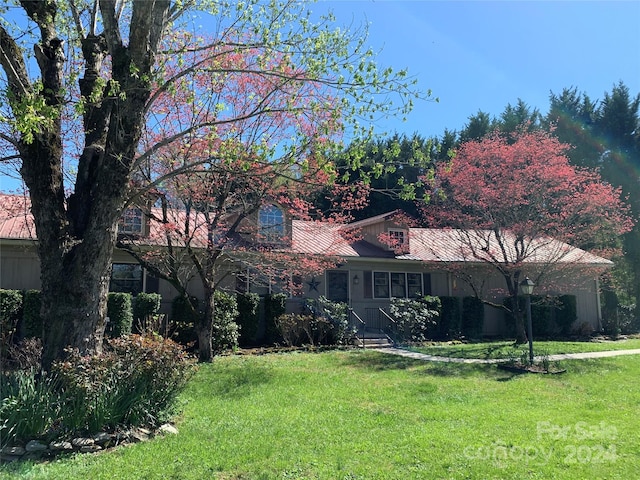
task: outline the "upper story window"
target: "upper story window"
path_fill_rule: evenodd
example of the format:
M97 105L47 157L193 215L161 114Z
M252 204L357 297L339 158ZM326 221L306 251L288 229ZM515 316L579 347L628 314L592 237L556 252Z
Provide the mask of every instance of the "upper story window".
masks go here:
M388 231L389 247L393 250L400 250L405 251L408 247L408 235L406 230L400 229L389 229Z
M285 234L285 224L284 213L279 207L272 205L267 205L260 208L259 212L258 225L259 237L262 242L278 242L282 241Z
M127 208L124 212L118 226L118 232L121 234L125 234L142 235L143 231L143 211L139 208Z

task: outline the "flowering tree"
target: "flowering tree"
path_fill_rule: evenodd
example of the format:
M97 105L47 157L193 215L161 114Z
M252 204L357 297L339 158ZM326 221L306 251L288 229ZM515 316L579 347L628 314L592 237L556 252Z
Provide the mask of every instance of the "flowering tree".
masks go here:
M462 144L452 161L439 164L430 187L433 202L422 207L422 217L428 225L453 228L450 233L461 246L460 254L466 266L455 273L468 282L478 297L482 296L483 273L473 275L471 264L489 266L504 279L506 291L513 300L512 307L516 322L518 341L525 341L524 323L517 299L519 284L526 273L539 285L584 260L587 252L580 254L568 244L596 251L601 254L618 246L606 242L629 230L631 226L627 206L620 200L620 191L601 181L596 171L571 166L565 154L567 146L546 133L519 131L510 140L498 134Z
M262 101L277 91L296 92L299 84L312 84L317 91L334 92L320 104L311 97L297 106L298 119L331 114L341 129L358 128L358 119L393 112L388 94L399 93L401 111L409 110L415 92L403 73L377 67L365 46L366 32L332 28L332 17L313 21L304 3L287 0L234 2L149 0L24 1L0 7L0 14L11 12L0 21L0 96L0 159L17 164L31 199L41 263L42 309L45 325L43 362L46 368L69 344L84 353L100 352L105 324L106 302L117 223L127 205L172 176L195 168L192 162L152 176L150 165L154 153L186 136L214 139L218 126L247 122L257 118L273 118L272 105ZM246 89L244 96L224 100L222 90L214 90L204 97L192 74L199 70L209 73L209 81L221 88L227 76L240 73L215 60L250 51L249 72L274 81L261 83L265 90ZM179 118L163 104L164 93L180 89L180 83L191 82L193 95L181 98L191 107L193 115ZM279 148L294 151L308 140L305 132ZM192 32L195 21L210 24L207 40ZM290 104L283 100L278 109L287 110ZM197 115L204 111L218 115ZM322 147L329 148L335 137Z

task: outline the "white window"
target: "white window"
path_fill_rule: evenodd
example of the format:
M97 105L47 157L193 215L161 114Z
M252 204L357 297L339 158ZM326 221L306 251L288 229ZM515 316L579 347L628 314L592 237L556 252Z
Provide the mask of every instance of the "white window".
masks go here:
M267 205L260 208L258 221L259 239L261 241L269 243L282 241L285 233L284 215L281 209L273 205Z
M137 208L127 208L123 214L118 226L118 232L122 234L130 234L141 235L143 232L143 214L141 209Z

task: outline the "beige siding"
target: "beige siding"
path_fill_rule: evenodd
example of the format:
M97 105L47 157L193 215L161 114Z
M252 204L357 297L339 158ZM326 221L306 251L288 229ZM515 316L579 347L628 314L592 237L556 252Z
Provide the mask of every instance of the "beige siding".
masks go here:
M17 246L7 246L3 245L1 248L0 261L0 288L25 290L30 289L38 289L41 287L40 276L40 262L34 251L33 247Z

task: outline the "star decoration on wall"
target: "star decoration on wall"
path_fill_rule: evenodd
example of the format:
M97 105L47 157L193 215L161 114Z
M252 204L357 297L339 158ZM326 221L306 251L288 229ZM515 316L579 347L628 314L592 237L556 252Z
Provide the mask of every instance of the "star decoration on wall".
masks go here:
M307 284L309 287L309 292L314 291L318 292L318 286L319 286L321 282L315 279L317 278L313 277Z

